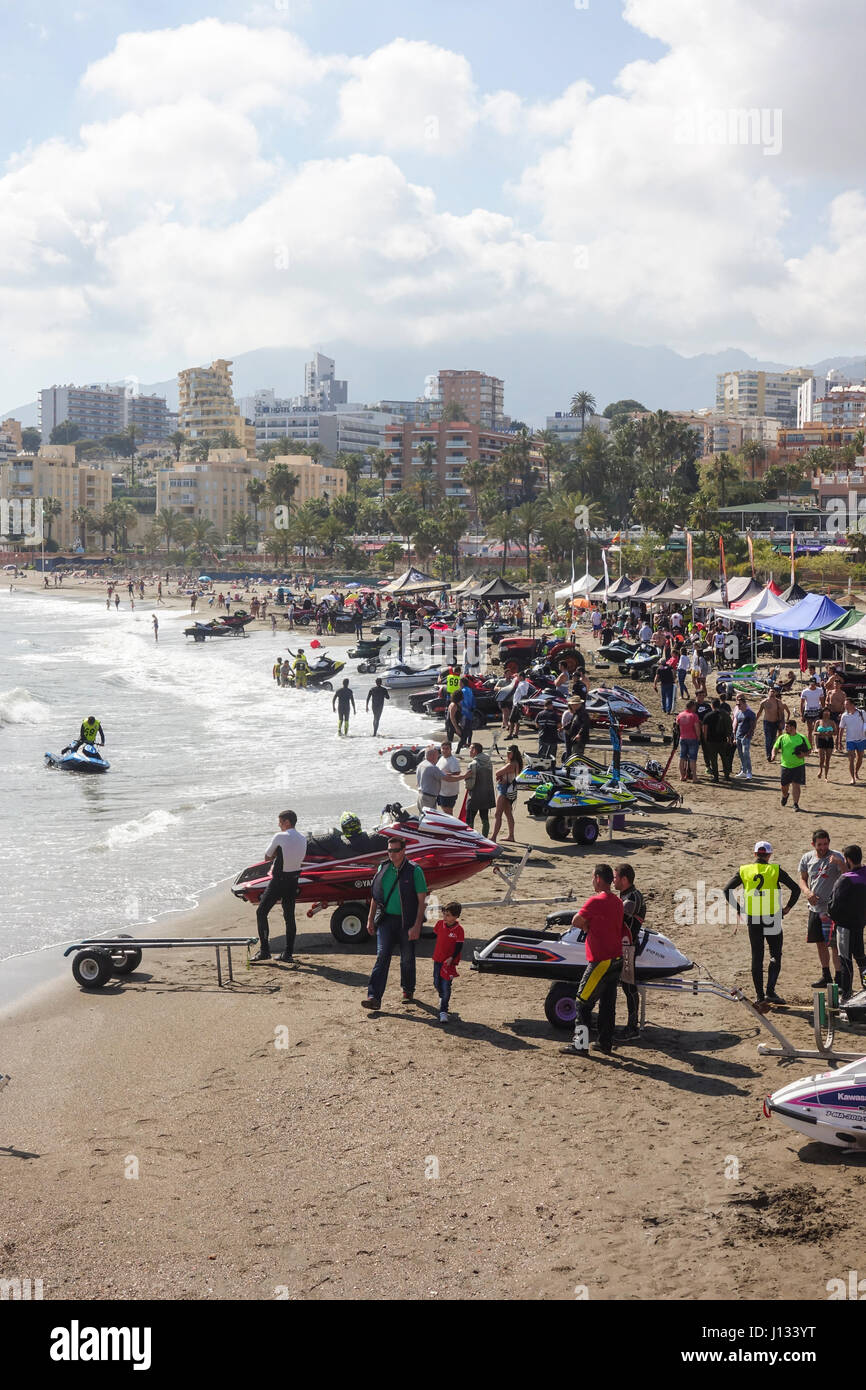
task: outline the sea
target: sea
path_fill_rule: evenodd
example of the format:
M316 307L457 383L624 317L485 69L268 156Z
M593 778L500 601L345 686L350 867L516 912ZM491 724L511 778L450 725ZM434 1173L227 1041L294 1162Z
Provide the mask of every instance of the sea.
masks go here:
M195 906L209 889L225 889L240 870L262 856L282 808L296 809L300 830L326 830L347 810L357 813L366 829L378 825L385 803L407 800L406 788L381 749L390 744L429 737L431 724L409 710L406 692L393 692L376 739L363 706L373 677L357 675L357 661L345 662L359 711L346 738L338 736L329 693L277 688L271 674L275 657L286 653L286 634L264 631L197 644L183 636L190 614L144 603L107 610L103 601L34 593L0 588L0 845L2 849L0 964L31 953L45 953L56 969L68 967L57 948L85 936L122 932L155 935L160 916ZM94 713L106 732L107 774L81 775L48 768L43 758L77 737L81 719ZM153 639L152 612L159 616L159 642ZM334 647L332 655L345 660L346 650Z

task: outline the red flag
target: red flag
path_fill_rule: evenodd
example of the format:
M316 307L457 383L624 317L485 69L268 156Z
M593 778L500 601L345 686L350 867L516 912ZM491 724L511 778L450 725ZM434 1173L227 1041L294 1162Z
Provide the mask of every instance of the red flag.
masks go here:
M802 674L807 670L808 662L805 638L801 637L799 651L799 668Z
M459 814L457 818L465 823L467 819L467 815L468 791L465 793Z

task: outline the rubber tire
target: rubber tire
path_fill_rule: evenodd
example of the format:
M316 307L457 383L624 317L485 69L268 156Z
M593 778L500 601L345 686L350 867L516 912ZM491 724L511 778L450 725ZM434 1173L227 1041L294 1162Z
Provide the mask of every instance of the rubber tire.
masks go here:
M553 983L545 999L544 1009L547 1020L554 1029L561 1032L573 1031L577 1016L576 996L577 984L561 981Z
M570 834L567 821L565 817L557 815L548 815L545 821L545 828L548 835L551 839L559 841L566 841L570 838Z
M621 677L631 677L632 673L631 668L625 665L618 665L618 671Z
M319 684L318 689L329 692L333 692L333 684L329 681L324 681Z
M376 939L370 937L366 928L368 909L366 904L355 902L341 904L332 914L330 921L330 929L333 936L339 943L347 945L362 945ZM359 924L361 930L346 930L344 924L348 921Z
M117 976L124 976L132 973L139 968L142 958L142 953L139 948L124 954L122 958L112 958L112 973ZM126 934L120 934L118 939L132 939Z
M401 774L409 772L415 767L413 755L403 750L398 750L391 756L391 766Z
M599 827L597 821L591 818L579 818L574 822L571 832L574 841L582 845L592 845L599 839Z
M73 977L82 989L91 990L102 988L110 978L113 972L111 959L106 950L88 948L76 953L72 962Z

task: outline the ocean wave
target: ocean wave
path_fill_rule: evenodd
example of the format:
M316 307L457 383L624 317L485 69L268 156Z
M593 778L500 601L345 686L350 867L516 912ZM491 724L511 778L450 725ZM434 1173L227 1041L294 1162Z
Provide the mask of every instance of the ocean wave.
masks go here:
M45 723L51 717L48 705L32 696L29 691L22 687L16 687L10 690L0 692L0 725L9 724L38 724Z
M159 809L150 812L141 819L123 823L113 827L109 831L103 845L110 850L127 847L145 839L163 834L172 827L180 823L181 817L165 809Z

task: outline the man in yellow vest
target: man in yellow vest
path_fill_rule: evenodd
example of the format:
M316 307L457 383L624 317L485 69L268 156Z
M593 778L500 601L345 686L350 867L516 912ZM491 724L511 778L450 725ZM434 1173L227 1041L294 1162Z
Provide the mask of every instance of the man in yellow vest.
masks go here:
M781 968L783 939L782 920L791 910L801 895L800 886L776 863L771 863L772 847L768 841L758 841L754 847L755 862L740 866L723 890L736 913L737 924L741 919L742 913L735 896L738 889L743 890L745 912L751 948L751 972L756 995L756 1008L763 1013L768 1012L771 1004L782 1004L786 1002L774 991ZM763 965L765 940L770 955L765 992L763 981ZM789 888L790 896L787 905L781 908L780 885Z
M293 668L295 683L297 688L306 688L309 669L309 666L303 648L298 653Z
M445 684L446 691L450 701L461 689L461 676L458 668L454 666L450 666L446 675Z

